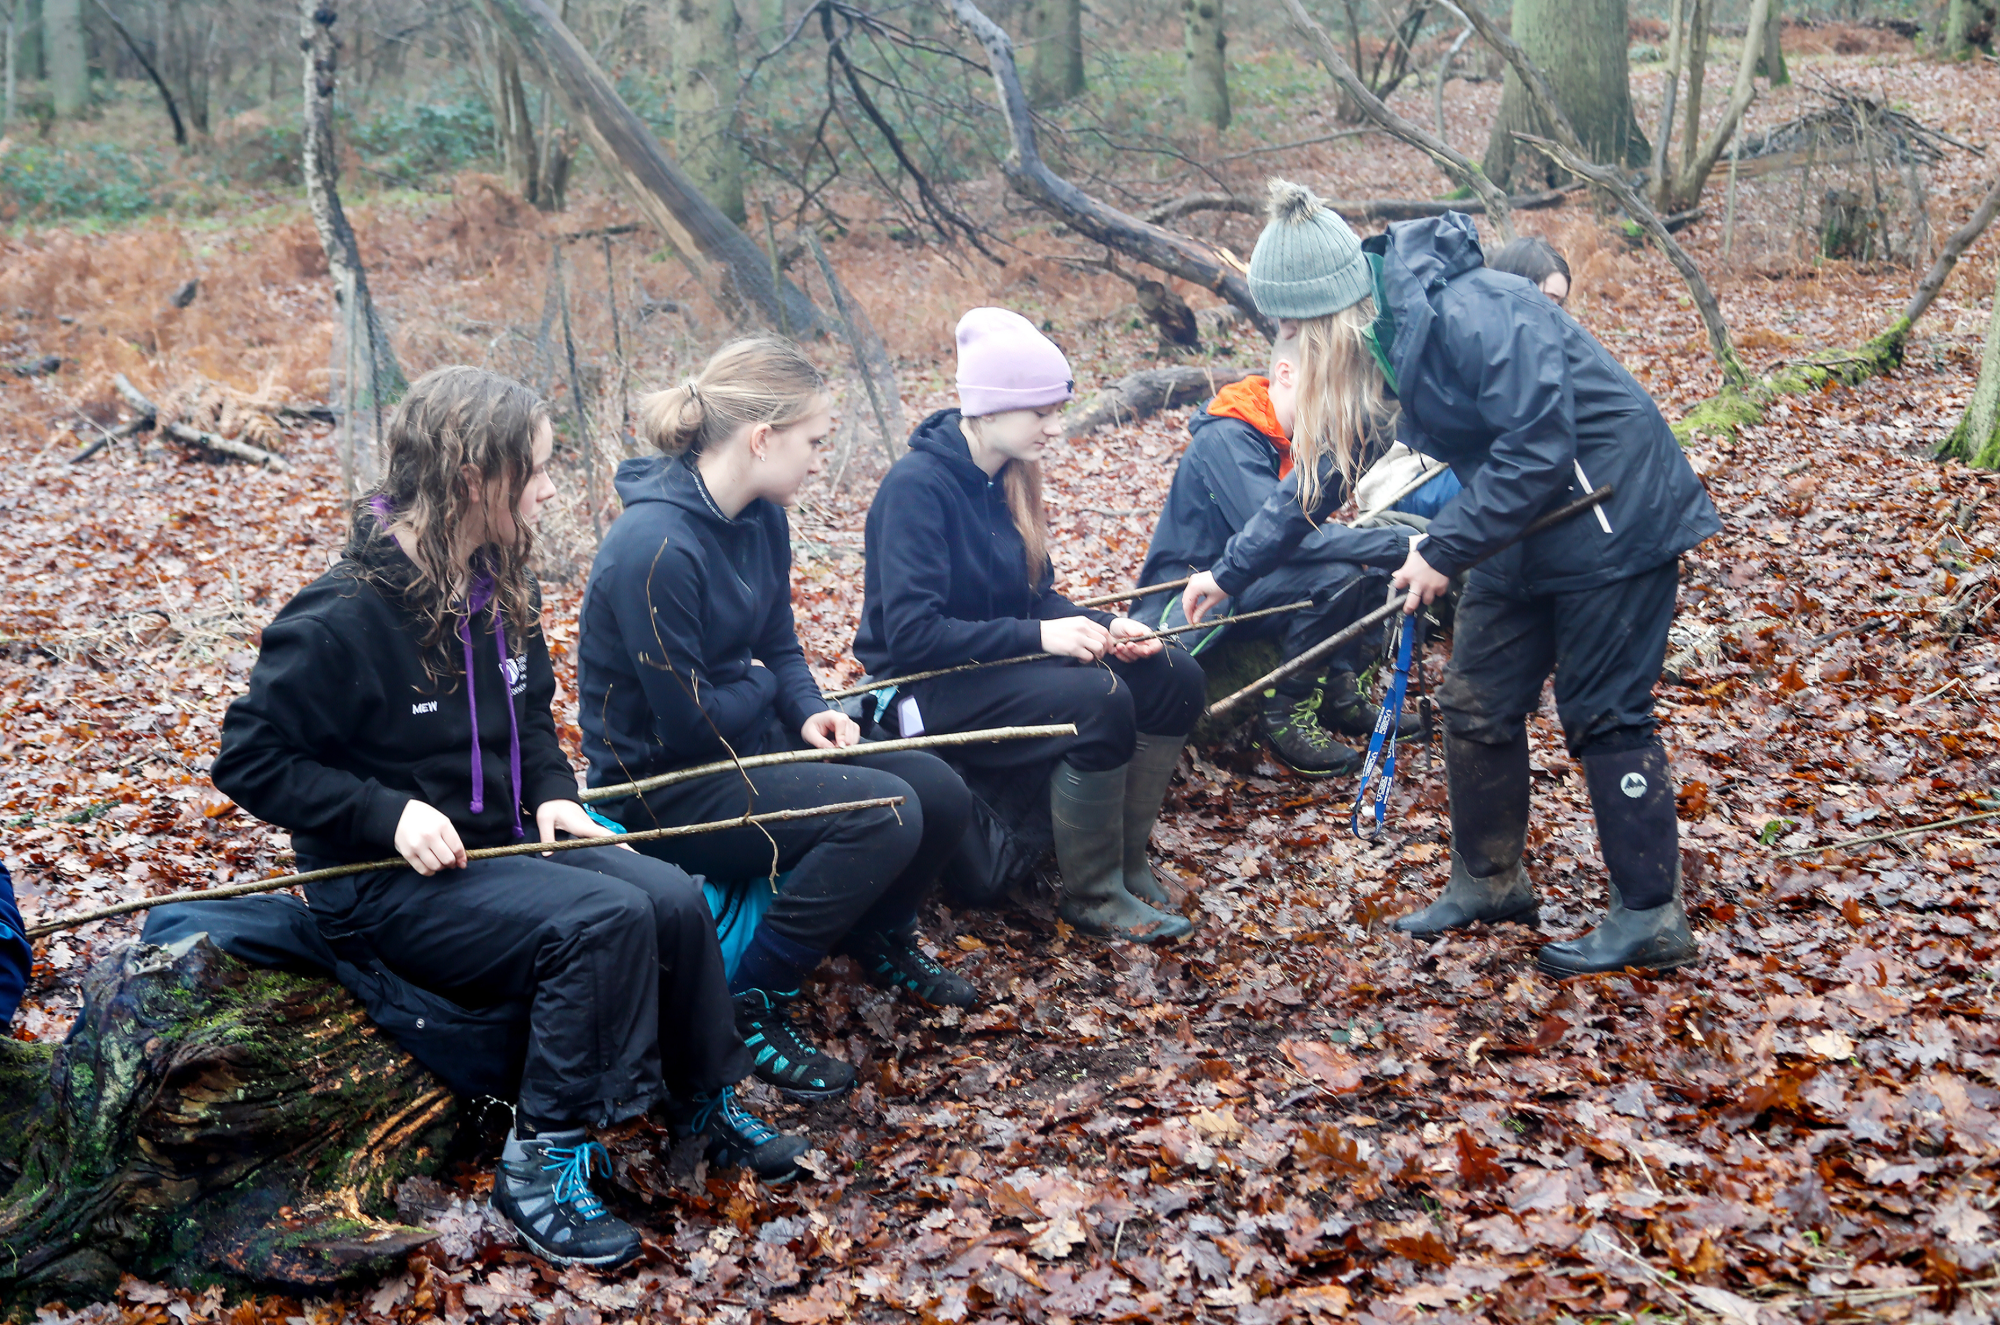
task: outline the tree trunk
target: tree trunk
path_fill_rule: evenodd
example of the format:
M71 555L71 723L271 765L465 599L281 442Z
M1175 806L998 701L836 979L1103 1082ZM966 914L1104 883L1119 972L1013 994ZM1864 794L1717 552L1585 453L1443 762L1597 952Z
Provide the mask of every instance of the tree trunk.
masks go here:
M1085 80L1081 38L1081 0L1032 0L1028 13L1028 38L1031 45L1028 84L1029 99L1036 105L1055 105L1075 97L1084 90Z
M1970 30L1973 25L1977 9L1976 0L1950 0L1945 13L1939 52L1949 59L1965 59L1971 54Z
M44 0L43 11L44 48L50 92L56 116L67 119L79 118L88 106L89 94L81 0Z
M304 56L304 109L303 162L310 209L325 253L343 323L345 362L342 463L344 484L349 498L373 485L375 474L374 440L380 438L388 409L407 390L408 382L395 355L384 324L373 303L355 235L344 214L337 187L337 158L333 129L338 43L331 29L337 17L334 0L303 0L301 46ZM364 444L356 444L355 422L364 420L370 425Z
M644 122L621 100L593 59L543 0L477 0L484 14L516 44L524 61L561 101L568 116L605 165L631 192L641 212L676 248L678 257L699 277L714 281L718 265L727 270L718 292L733 303L755 309L769 327L788 326L796 336L818 332L822 322L810 301L788 280L774 282L767 256L703 194L688 175L666 155Z
M109 1294L123 1272L186 1277L205 1272L308 1287L321 1286L431 1240L432 1232L392 1222L391 1197L402 1179L436 1170L458 1115L451 1093L376 1028L346 992L330 981L247 967L198 936L169 948L131 944L102 959L84 979L84 1007L70 1036L58 1048L0 1041L0 1248L0 1289Z
M21 78L39 81L47 78L45 59L46 44L44 34L43 0L17 0L16 16L20 31Z
M1956 455L1981 469L2000 469L2000 268L1997 268L1993 312L1985 338L1978 381L1966 414L1945 443L1942 454Z
M1627 6L1625 0L1515 0L1511 33L1552 80L1561 103L1593 161L1630 166L1643 165L1649 156L1648 143L1633 114L1629 86ZM1563 182L1540 154L1525 151L1511 135L1517 130L1551 137L1551 129L1511 69L1506 76L1500 112L1481 168L1503 190L1525 192Z
M1771 87L1786 86L1791 82L1782 47L1781 0L1771 0L1770 13L1764 32L1763 49L1756 72L1759 76L1766 77Z
M743 153L737 137L737 38L740 24L734 0L671 0L675 151L701 192L730 220L740 226L745 220Z
M1691 170L1700 140L1701 109L1705 87L1705 63L1712 20L1711 0L1692 0L1689 23L1684 34L1684 64L1687 74L1680 174L1684 176Z
M1192 116L1219 131L1227 128L1232 119L1225 53L1226 47L1223 0L1183 0L1184 42L1187 63L1185 85L1187 108Z

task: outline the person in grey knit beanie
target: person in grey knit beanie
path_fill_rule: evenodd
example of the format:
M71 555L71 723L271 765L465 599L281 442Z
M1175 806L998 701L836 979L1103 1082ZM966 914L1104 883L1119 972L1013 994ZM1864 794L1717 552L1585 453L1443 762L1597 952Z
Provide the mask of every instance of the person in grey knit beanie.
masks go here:
M1275 178L1269 183L1269 220L1257 241L1249 264L1248 283L1258 310L1271 318L1301 320L1337 313L1372 295L1372 278L1359 238L1349 225L1306 186Z

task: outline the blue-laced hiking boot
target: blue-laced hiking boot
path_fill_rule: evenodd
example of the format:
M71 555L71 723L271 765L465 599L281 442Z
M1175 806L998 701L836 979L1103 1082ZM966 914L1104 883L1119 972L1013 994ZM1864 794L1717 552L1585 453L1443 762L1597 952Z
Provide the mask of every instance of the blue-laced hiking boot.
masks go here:
M610 1171L609 1155L601 1144L588 1141L582 1127L560 1132L545 1132L524 1141L510 1132L495 1177L492 1206L511 1222L526 1249L557 1266L615 1267L631 1259L641 1251L641 1237L631 1226L609 1213L590 1187L591 1170L600 1159L606 1176Z
M737 1030L754 1057L754 1074L794 1098L805 1100L826 1100L845 1095L853 1086L857 1077L852 1065L821 1052L808 1041L793 1017L792 1006L799 991L748 990L734 997Z
M840 949L858 962L867 980L878 988L903 990L925 1004L969 1009L978 1005L978 992L971 983L926 954L919 945L919 935L913 923L898 931L850 934Z
M672 1132L678 1138L701 1136L705 1142L704 1155L711 1166L722 1168L743 1166L768 1183L786 1182L798 1177L798 1159L811 1147L807 1137L783 1134L744 1107L730 1086L714 1093L698 1095L684 1105L677 1101L671 1113Z

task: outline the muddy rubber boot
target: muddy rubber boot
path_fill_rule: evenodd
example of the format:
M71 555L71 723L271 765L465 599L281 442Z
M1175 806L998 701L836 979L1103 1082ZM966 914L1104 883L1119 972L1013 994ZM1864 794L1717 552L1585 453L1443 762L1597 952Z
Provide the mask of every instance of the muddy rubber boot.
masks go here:
M1124 815L1127 767L1092 773L1079 772L1066 762L1059 764L1051 781L1051 806L1055 853L1064 884L1059 913L1066 922L1086 933L1147 943L1169 940L1188 933L1193 925L1182 915L1160 911L1129 893L1124 886Z
M1361 693L1355 673L1343 670L1328 673L1317 720L1325 729L1337 735L1364 740L1372 736L1380 711L1378 706L1368 701ZM1398 717L1395 739L1401 742L1417 740L1422 734L1422 722L1418 715L1406 709Z
M1530 772L1526 728L1505 746L1491 746L1445 734L1444 743L1452 826L1452 873L1443 896L1427 908L1398 918L1392 925L1402 932L1428 937L1481 920L1490 924L1508 921L1532 925L1540 921L1536 896L1521 861L1526 839Z
M1126 892L1157 908L1170 907L1171 897L1153 870L1148 853L1151 833L1158 819L1185 737L1138 734L1133 755L1127 766L1123 818L1123 880Z
M1444 893L1426 908L1397 918L1392 924L1394 929L1421 938L1430 938L1449 930L1463 928L1477 921L1492 924L1511 922L1532 926L1539 925L1539 908L1536 893L1520 861L1493 877L1472 876L1463 858L1454 850L1450 877Z
M1542 971L1555 976L1622 970L1629 966L1662 972L1699 961L1700 952L1689 927L1681 893L1677 817L1667 756L1656 740L1634 750L1582 757L1610 884L1610 909L1595 928L1579 938L1545 945L1536 959Z

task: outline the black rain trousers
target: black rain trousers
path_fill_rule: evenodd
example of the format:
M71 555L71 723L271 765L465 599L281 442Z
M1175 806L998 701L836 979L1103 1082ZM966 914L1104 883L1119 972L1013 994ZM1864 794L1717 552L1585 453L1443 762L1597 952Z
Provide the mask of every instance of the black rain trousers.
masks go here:
M307 899L324 933L359 938L385 967L403 979L471 1008L516 1001L528 1005L528 1041L517 1100L520 1111L541 1120L602 1126L641 1114L667 1090L683 1100L735 1083L749 1071L749 1056L737 1034L713 920L701 887L678 868L617 847L601 847L548 857L521 856L482 860L426 878L405 867L308 884Z

